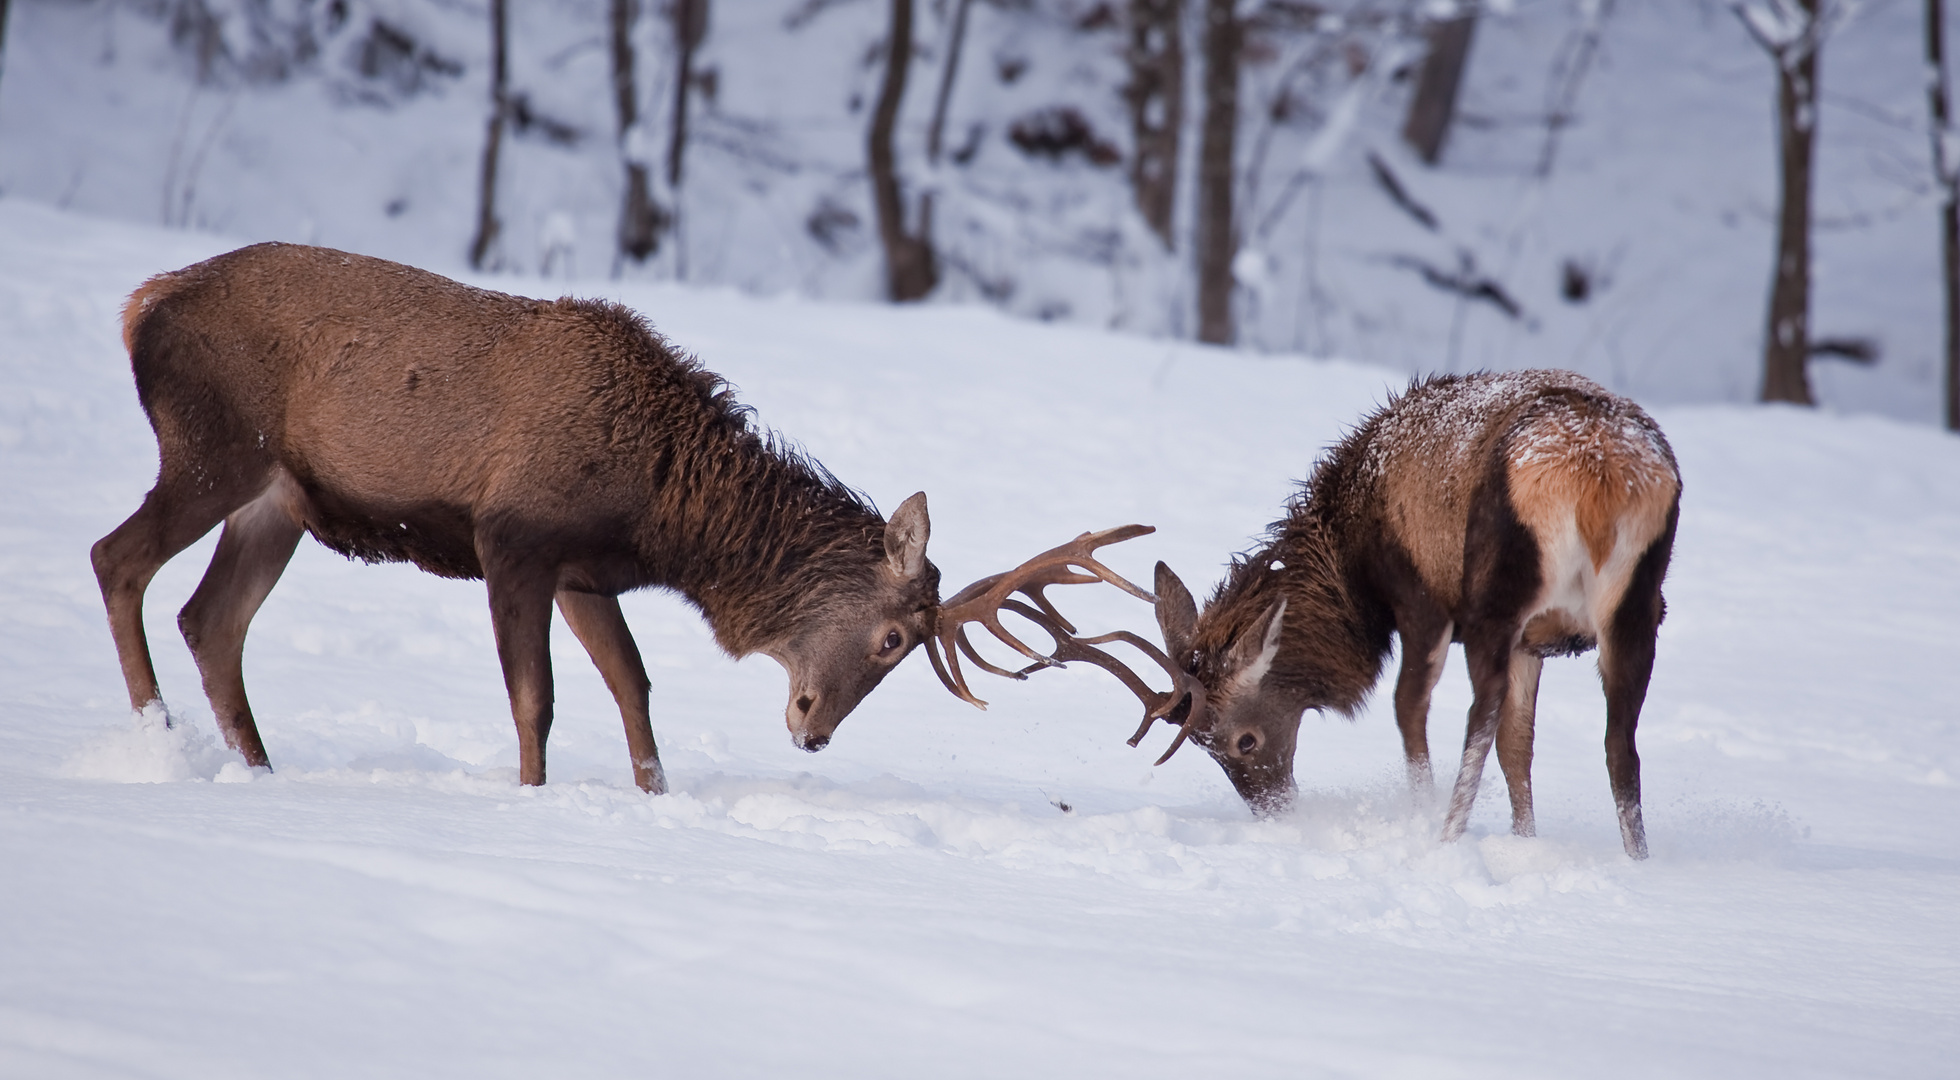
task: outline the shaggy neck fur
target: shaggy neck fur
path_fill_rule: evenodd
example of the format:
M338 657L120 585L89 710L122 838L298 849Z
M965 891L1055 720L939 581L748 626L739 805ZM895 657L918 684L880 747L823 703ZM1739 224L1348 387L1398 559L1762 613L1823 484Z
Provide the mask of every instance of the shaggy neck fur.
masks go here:
M644 341L642 360L604 390L620 398L608 412L621 418L613 443L633 443L648 467L646 501L635 539L648 582L677 589L702 611L722 647L736 657L758 651L811 623L836 596L865 592L885 572L884 520L866 501L815 462L751 428L749 410L738 403L725 382L670 346L629 309L590 303ZM938 601L938 571L930 565L914 585L920 606Z
M1288 516L1270 526L1267 546L1236 559L1203 612L1193 637L1203 682L1212 687L1227 674L1219 670L1233 646L1283 596L1287 601L1279 650L1262 686L1284 695L1300 708L1331 709L1349 716L1359 707L1380 676L1393 628L1385 605L1361 603L1366 585L1336 537L1353 534L1339 525L1354 503L1359 461L1373 424L1365 424L1323 457L1311 479L1288 504Z

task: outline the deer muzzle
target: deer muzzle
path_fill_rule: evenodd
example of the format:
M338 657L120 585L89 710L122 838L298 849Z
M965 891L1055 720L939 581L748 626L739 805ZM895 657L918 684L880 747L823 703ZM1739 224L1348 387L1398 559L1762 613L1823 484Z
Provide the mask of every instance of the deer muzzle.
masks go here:
M841 711L828 708L839 695L830 695L811 688L798 687L793 689L786 711L786 722L794 744L805 752L814 753L826 747L843 717L856 702L847 703Z

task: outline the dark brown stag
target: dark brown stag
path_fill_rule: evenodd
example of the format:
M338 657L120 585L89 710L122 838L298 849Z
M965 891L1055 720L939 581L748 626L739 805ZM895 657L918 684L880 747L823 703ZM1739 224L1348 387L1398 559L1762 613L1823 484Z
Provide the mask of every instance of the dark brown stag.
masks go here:
M1543 658L1597 649L1607 706L1605 754L1625 850L1634 858L1646 857L1635 730L1649 684L1681 484L1671 449L1655 423L1633 403L1567 371L1429 378L1368 418L1323 458L1261 550L1237 559L1201 615L1189 591L1163 563L1156 566L1156 611L1169 656L1144 650L1172 675L1172 691L1158 695L1126 671L1119 673L1144 702L1147 715L1132 744L1160 717L1180 726L1172 751L1188 736L1216 759L1245 801L1259 814L1284 810L1294 799L1293 760L1301 716L1310 708L1352 714L1377 681L1395 635L1403 653L1394 703L1412 784L1421 792L1431 787L1427 732L1428 705L1451 641L1463 643L1474 690L1463 753L1444 828L1445 840L1463 833L1493 741L1509 788L1514 833L1535 833L1530 780L1537 689ZM1075 642L1065 621L1044 603L1039 610L1018 609L1058 638L1056 657L1118 636ZM1120 667L1100 652L1094 662Z
M139 397L159 438L160 477L140 508L91 551L133 708L160 698L142 623L142 597L157 568L221 522L225 525L209 570L178 618L226 741L256 767L268 761L242 682L242 649L249 623L306 532L333 550L369 561L409 561L439 576L485 579L499 656L519 737L522 782L543 784L553 696L548 636L553 601L602 673L622 712L637 785L653 793L666 787L649 721L649 679L615 597L648 585L675 589L699 608L728 653L771 655L789 672L788 729L803 750L822 749L839 723L932 628L940 576L925 554L930 526L923 492L908 498L888 521L824 470L758 433L720 379L674 349L627 308L599 301L537 301L480 290L408 266L316 248L267 243L148 280L125 307L124 328Z

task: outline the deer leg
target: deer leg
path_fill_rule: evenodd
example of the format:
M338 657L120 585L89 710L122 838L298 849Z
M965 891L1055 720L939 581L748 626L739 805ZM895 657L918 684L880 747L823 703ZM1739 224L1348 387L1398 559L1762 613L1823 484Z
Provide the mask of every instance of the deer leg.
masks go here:
M143 621L143 601L149 583L164 564L207 533L248 496L196 490L195 484L166 461L160 480L135 513L91 548L91 561L97 577L133 711L161 698Z
M1411 789L1419 795L1427 795L1434 789L1426 728L1431 698L1445 666L1453 624L1446 618L1438 625L1432 620L1402 619L1404 628L1400 630L1402 657L1394 701L1397 722L1405 750L1405 758Z
M519 741L521 784L536 786L545 783L545 747L552 721L553 685L549 651L550 609L555 590L555 571L521 563L501 554L479 540L479 560L483 565L494 634Z
M650 682L641 656L615 597L560 589L556 595L559 610L596 665L621 710L636 786L651 794L666 794L667 786L650 724L649 709Z
M1535 730L1535 707L1543 661L1536 653L1518 649L1511 652L1508 692L1500 713L1496 738L1497 756L1508 786L1512 815L1512 832L1521 837L1535 837L1535 820L1532 801L1531 776Z
M1671 549L1672 521L1668 533L1654 543L1643 556L1600 644L1599 667L1607 704L1606 757L1624 849L1636 861L1649 857L1641 806L1640 762L1634 737L1653 669L1658 629L1664 610L1660 587Z
M1600 668L1607 701L1607 724L1605 742L1607 765L1624 847L1630 857L1637 860L1648 856L1641 806L1640 763L1636 745L1635 732L1651 674L1654 650L1651 636L1643 643L1635 641L1601 645Z
M1482 772L1497 731L1500 712L1509 692L1510 670L1510 634L1500 643L1475 640L1466 634L1465 645L1474 694L1468 719L1462 760L1452 794L1442 836L1446 842L1460 838L1464 831L1480 785Z
M179 614L178 625L200 669L204 688L227 744L254 767L269 767L269 761L248 702L242 675L242 651L250 622L282 574L304 530L287 505L281 486L274 484L256 499L228 515L213 560L195 592Z

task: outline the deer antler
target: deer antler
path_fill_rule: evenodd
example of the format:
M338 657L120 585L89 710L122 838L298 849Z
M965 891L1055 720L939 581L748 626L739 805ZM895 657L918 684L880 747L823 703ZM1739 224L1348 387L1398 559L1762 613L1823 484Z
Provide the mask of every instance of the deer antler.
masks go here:
M941 680L954 695L983 709L987 704L971 693L960 670L956 646L985 671L1022 680L1029 672L1060 663L1022 643L1001 625L998 612L1011 593L1021 592L1064 632L1072 634L1075 628L1047 599L1043 590L1050 585L1109 582L1131 595L1155 604L1155 596L1122 578L1094 557L1097 548L1154 532L1154 526L1130 525L1082 535L1030 559L1014 569L977 580L938 606L933 638L927 638L928 653ZM964 624L975 621L1007 645L1035 663L1017 672L999 668L979 656L965 635Z
M1205 693L1200 682L1177 666L1154 643L1123 629L1091 638L1077 638L1074 626L1048 600L1044 591L1049 585L1106 582L1154 605L1156 597L1119 576L1092 556L1097 548L1154 532L1154 526L1131 525L1078 536L1075 540L1037 555L1012 571L994 574L973 583L940 605L933 637L927 638L927 651L937 674L950 693L983 709L987 704L971 693L959 668L958 652L986 671L1009 678L1025 679L1031 672L1081 659L1110 672L1139 698L1145 708L1145 717L1128 744L1136 747L1154 721L1169 717L1188 696L1191 705L1171 746L1155 763L1161 766L1180 747L1203 712ZM1125 642L1146 655L1172 677L1172 689L1162 693L1153 690L1125 664L1096 645ZM971 621L1034 663L1016 672L1001 668L982 658L967 637L963 626ZM1054 640L1048 654L1037 652L1007 631L1000 623L999 611L1010 611L1032 622ZM1016 591L1033 601L1034 607L1010 597Z
M1001 606L1037 624L1056 641L1050 656L1056 667L1077 659L1099 666L1118 678L1143 704L1146 712L1136 732L1126 742L1135 748L1155 721L1169 718L1189 696L1189 708L1179 726L1179 731L1172 743L1153 765L1163 765L1181 746L1203 713L1206 691L1196 678L1180 669L1154 644L1131 631L1119 630L1091 638L1077 638L1055 620L1015 600L1007 598ZM1128 643L1158 664L1172 678L1172 689L1161 693L1153 690L1125 664L1097 646L1114 642Z

